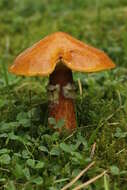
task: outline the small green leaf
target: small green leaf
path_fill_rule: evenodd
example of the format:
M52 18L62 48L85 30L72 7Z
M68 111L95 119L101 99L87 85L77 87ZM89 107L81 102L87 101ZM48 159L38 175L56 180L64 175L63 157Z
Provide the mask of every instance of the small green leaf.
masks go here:
M26 180L30 180L30 173L29 168L25 167L27 168L23 169L24 176L28 179Z
M112 174L113 175L119 175L120 173L119 168L117 166L113 165L114 166L110 166L110 170Z
M13 181L9 181L7 185L7 186L6 190L16 190L16 188Z
M0 183L6 182L6 178L0 178Z
M3 164L9 164L11 160L11 157L7 154L2 154L4 155L0 156L0 163Z
M14 130L19 126L18 122L13 122L7 123L1 122L0 125L0 132L4 133L2 132L8 132Z
M36 169L40 169L44 167L45 163L44 165L44 162L38 161L38 162L35 167Z
M36 167L35 166L35 160L32 159L28 159L26 163L28 163L26 164L32 168Z
M16 118L20 125L22 125L24 127L30 127L31 125L31 121L28 117L28 113L22 112L20 112L17 116L17 118Z
M51 139L52 137L52 141L58 141L60 137L60 133L57 131L56 131L52 134Z
M29 118L28 117L27 113L22 111L23 112L18 113L16 119L18 120L16 121L21 121L23 119Z
M78 152L73 152L72 155L73 155L79 160L83 160L83 155Z
M59 147L56 146L52 148L50 152L50 155L59 156L60 155L60 151Z
M7 133L2 133L1 135L0 133L0 138L4 138L9 136L8 135Z
M114 135L115 137L120 138L125 138L127 136L127 132L123 132L120 128L117 127L116 129L116 133Z
M27 150L23 150L22 153L22 157L26 159L30 158L30 154Z
M23 127L27 127L26 128L31 126L31 122L30 119L23 119L19 121L19 124L23 126Z
M11 140L20 140L20 137L16 135L12 132L8 134L8 138Z
M61 120L58 120L57 124L57 128L60 128L64 126L65 124L65 120L63 119L59 119Z
M0 150L0 154L5 154L10 153L10 150L5 148L1 149Z
M31 182L36 184L37 185L42 185L43 183L43 178L39 176L39 177L32 179L32 181Z
M21 165L17 163L16 164L13 170L12 169L14 176L15 174L16 179L20 179L24 176L23 173L22 165Z
M7 104L6 100L4 100L0 99L0 108L1 108Z
M48 120L49 124L55 126L53 125L57 125L56 124L55 118L51 117L49 117Z
M38 149L44 152L48 152L48 149L44 146L39 146Z
M60 143L60 147L64 152L71 153L73 151L71 146L64 143Z

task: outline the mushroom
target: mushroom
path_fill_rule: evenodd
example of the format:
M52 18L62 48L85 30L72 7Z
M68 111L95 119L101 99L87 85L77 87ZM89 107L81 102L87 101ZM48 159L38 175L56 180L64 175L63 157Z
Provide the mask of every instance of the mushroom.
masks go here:
M13 65L9 67L9 71L17 75L30 76L49 76L49 83L48 87L49 97L49 116L54 117L57 121L61 119L65 120L64 127L69 131L73 131L76 127L76 122L74 102L75 87L73 82L72 71L86 72L88 73L100 71L113 68L116 66L109 57L102 51L88 45L74 38L68 34L63 32L56 32L46 37L35 44L31 47L27 49L16 58Z

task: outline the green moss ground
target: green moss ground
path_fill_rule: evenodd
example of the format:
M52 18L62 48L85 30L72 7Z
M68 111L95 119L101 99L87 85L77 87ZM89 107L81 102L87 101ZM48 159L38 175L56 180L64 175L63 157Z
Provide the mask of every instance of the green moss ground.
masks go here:
M108 169L108 173L105 178L105 183L103 177L91 185L88 186L87 190L127 190L127 1L125 0L67 0L35 0L0 0L0 189L13 190L59 190L92 161L96 162L94 166L80 179L76 185L85 181ZM72 135L68 137L68 134L60 135L47 127L47 102L46 87L48 82L48 78L26 78L13 76L7 72L7 68L12 62L16 56L20 52L45 36L56 31L64 31L85 42L103 50L113 59L117 66L114 70L106 72L91 74L74 73L74 78L77 89L76 107L78 127L77 131ZM80 96L77 81L79 77L81 81L84 95ZM93 158L90 158L91 148L96 141L96 148Z

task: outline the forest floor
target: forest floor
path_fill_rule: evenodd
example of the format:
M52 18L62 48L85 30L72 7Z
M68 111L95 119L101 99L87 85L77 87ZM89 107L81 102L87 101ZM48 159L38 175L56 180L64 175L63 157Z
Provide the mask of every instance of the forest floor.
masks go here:
M64 1L56 0L52 1L46 0L24 0L20 1L14 0L1 0L0 3L0 189L13 190L59 190L76 176L83 169L94 160L95 162L94 166L77 182L73 185L72 189L76 186L107 170L107 174L88 186L87 190L127 190L127 0L106 0L100 1L96 0L76 0ZM13 63L14 58L25 49L41 39L45 36L56 31L64 31L81 40L95 47L103 50L109 55L116 65L115 69L108 71L91 74L73 73L75 84L77 88L76 106L77 120L78 125L77 129L72 135L62 134L50 129L47 125L48 116L46 111L48 103L46 87L48 83L48 78L34 77L19 77L8 73L8 66ZM78 85L78 78L81 81L83 93L81 97ZM91 156L92 147L96 145L93 156Z

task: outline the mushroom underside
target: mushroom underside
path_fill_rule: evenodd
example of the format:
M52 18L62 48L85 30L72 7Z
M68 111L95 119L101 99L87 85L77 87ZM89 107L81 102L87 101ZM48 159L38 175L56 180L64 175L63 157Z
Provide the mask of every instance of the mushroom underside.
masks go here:
M64 128L68 129L70 131L74 130L76 127L75 104L74 106L75 90L74 84L73 82L72 71L63 64L61 63L57 65L54 71L50 76L49 81L48 91L49 97L49 117L51 117L55 118L56 122L60 120L60 119L64 119Z

